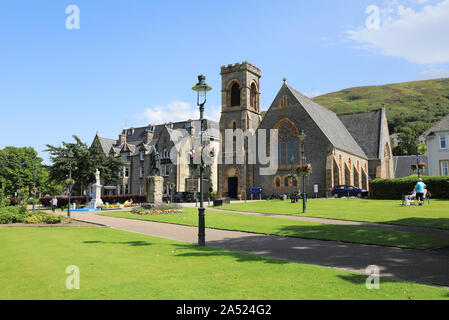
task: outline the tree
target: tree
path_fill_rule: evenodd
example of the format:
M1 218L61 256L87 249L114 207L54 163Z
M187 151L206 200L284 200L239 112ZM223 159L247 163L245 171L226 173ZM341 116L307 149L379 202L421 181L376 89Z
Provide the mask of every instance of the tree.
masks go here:
M417 134L410 128L406 126L402 127L401 128L399 134L399 139L398 146L396 146L393 150L393 152L394 156L415 155L416 155L416 151L418 146L417 138Z
M50 169L50 178L62 183L68 179L71 166L72 171L72 177L75 181L74 189L79 191L79 194L82 195L89 185L95 182L95 173L96 169L100 170L105 183L109 183L113 181L117 174L122 163L120 158L108 157L100 150L99 146L95 143L89 148L87 144L82 142L78 137L74 135L75 143L62 142L62 146L58 147L47 145L47 151L53 164Z
M14 196L16 192L27 198L29 195L29 191L33 189L35 182L37 188L42 187L44 182L44 169L42 163L42 159L37 156L37 152L32 147L25 147L21 148L13 147L7 147L0 151L0 187L4 196Z

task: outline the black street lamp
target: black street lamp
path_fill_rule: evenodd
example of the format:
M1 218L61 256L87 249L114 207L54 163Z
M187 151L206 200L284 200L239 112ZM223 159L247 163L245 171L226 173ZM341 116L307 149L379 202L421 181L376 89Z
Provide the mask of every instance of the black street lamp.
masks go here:
M306 160L304 152L304 141L306 136L303 130L301 129L300 133L301 141L301 161L302 165L305 165L306 164ZM305 174L303 174L302 177L302 182L303 194L302 192L303 198L303 213L306 213L307 193L306 194L305 183Z
M70 212L71 206L71 201L72 183L72 161L73 155L70 151L68 154L69 160L69 172L68 195L68 213L67 215L70 219L71 215L71 210Z
M209 91L213 89L207 85L205 81L206 77L203 75L198 75L198 83L191 89L197 92L197 105L199 106L200 114L200 146L203 147L203 133L204 125L203 127L204 117L204 107L207 100L206 98L208 90ZM198 235L198 246L205 246L205 210L203 200L203 188L204 160L201 156L200 175L200 208L198 209L199 213L199 222L198 226L199 230Z

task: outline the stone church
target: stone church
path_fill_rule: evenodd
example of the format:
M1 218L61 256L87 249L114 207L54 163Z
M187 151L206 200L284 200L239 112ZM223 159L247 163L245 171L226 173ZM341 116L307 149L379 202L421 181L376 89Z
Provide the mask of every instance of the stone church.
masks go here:
M223 139L226 129L254 130L257 139L259 130L278 129L278 171L272 175L261 175L259 169L264 166L257 164L248 164L248 151L244 152L244 164L226 164L224 158L230 155L222 154L222 164L218 164L218 195L234 198L249 198L250 187L262 187L264 196L288 194L297 189L313 194L316 189L320 198L329 195L333 187L340 185L351 185L369 190L369 179L380 178L389 178L394 176L390 139L385 109L362 113L339 115L314 102L286 83L286 79L263 119L261 115L260 103L261 83L261 70L247 62L221 67L222 89L222 113L220 121L220 132ZM306 178L305 187L287 177L301 162L302 152L312 167L312 174ZM299 138L301 130L306 136L303 145ZM268 138L266 150L270 150L270 142Z

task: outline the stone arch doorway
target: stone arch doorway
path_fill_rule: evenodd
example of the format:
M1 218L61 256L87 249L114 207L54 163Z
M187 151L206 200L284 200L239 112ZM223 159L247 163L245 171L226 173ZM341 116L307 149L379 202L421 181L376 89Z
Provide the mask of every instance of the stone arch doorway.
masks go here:
M229 198L237 198L239 193L239 169L234 166L230 165L225 170L224 175L224 179L225 189L226 193Z
M228 180L228 197L233 199L237 198L238 194L238 177L229 177Z

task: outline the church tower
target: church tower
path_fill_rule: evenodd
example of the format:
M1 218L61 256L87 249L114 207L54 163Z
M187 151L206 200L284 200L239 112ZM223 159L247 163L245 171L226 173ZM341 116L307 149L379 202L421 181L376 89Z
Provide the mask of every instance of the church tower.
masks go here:
M222 149L223 159L218 169L219 177L219 195L227 197L236 198L240 195L246 197L250 187L253 187L254 176L253 165L247 165L247 154L244 155L245 159L245 164L225 164L224 158L225 154L224 146L225 130L230 129L234 130L240 129L244 132L251 129L255 132L261 122L260 107L260 85L261 71L256 67L245 61L245 62L221 67L222 87L222 110L220 122L220 131L222 138Z

